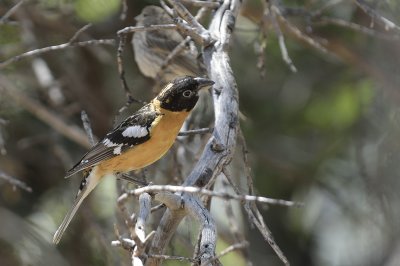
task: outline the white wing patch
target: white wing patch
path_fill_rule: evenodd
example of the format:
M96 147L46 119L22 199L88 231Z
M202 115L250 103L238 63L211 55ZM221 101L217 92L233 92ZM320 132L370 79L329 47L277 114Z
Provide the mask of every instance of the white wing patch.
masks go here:
M107 138L106 137L103 141L103 144L108 147L113 147L118 145L118 144L111 141Z
M139 138L148 135L147 128L145 127L143 127L136 125L126 128L122 133L122 136L127 137Z
M116 155L120 155L121 153L122 144L120 145L115 148L114 147L113 153Z

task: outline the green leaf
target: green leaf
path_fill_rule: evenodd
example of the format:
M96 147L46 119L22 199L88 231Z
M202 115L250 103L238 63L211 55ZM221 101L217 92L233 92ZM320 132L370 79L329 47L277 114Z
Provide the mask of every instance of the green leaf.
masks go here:
M313 125L322 129L329 129L342 130L347 128L353 124L357 120L361 113L363 106L371 102L373 96L373 92L371 84L369 81L364 81L350 85L347 83L330 94L326 96L327 95L313 99L305 111L305 119Z
M90 22L98 22L104 20L108 17L114 14L118 11L120 4L120 0L77 0L75 4L75 10L78 17L85 21Z

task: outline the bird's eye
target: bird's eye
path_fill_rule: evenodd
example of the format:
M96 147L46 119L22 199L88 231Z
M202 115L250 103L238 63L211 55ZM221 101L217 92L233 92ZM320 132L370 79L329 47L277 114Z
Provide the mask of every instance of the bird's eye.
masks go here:
M191 90L188 90L184 91L182 95L185 97L190 97L192 95L192 91Z

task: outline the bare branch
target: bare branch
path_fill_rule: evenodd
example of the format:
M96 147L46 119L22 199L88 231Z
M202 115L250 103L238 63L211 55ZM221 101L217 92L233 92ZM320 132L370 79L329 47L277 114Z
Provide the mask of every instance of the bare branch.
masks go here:
M174 24L161 24L163 25L159 25L141 26L130 26L118 31L117 34L120 35L131 33L139 31L149 31L160 30L171 29L175 29L178 27Z
M213 128L202 128L200 129L189 130L185 131L179 132L178 136L187 136L199 134L204 134L211 133L213 132Z
M184 40L180 42L180 44L175 47L168 55L165 59L160 66L160 69L156 76L156 81L162 80L162 77L166 68L172 60L182 53L182 52L186 47L192 40L191 36L187 36ZM195 17L196 21L200 19L206 14L207 8L200 8L198 12Z
M76 32L68 42L69 43L71 44L76 42L76 41L81 34L92 26L92 24L90 23L84 26Z
M236 219L232 205L232 204L233 203L228 200L224 200L225 210L230 232L231 232L235 241L238 242L244 241L245 238L243 233L239 228L239 222L237 218ZM224 179L222 179L222 183L225 194L229 190L231 190L230 186L229 188L229 183ZM249 257L245 260L249 261ZM225 169L223 170L224 174L225 174Z
M120 238L122 239L118 240L111 241L111 246L120 247L124 247L122 248L126 249L130 251L133 250L133 249L136 245L134 241L128 238Z
M117 229L115 229L117 237L118 237L118 241L112 241L112 245L116 246L120 246L130 251L131 253L131 258L132 266L142 266L143 264L141 257L143 255L145 248L145 240L146 242L144 230L139 229L138 231L134 221L135 219L135 214L129 215L127 210L124 204L127 197L120 197L117 202L118 202L118 206L120 210L124 217L125 223L129 230L131 239L124 241L121 237ZM142 219L146 220L147 213L143 212L142 215ZM145 199L146 195L142 198ZM139 232L140 236L136 233Z
M356 5L358 6L375 21L376 20L380 22L384 25L385 30L389 31L390 30L394 29L399 31L400 29L400 27L393 22L379 14L376 10L372 8L363 0L355 0Z
M267 7L268 9L268 13L267 10L265 15L269 15L271 19L275 31L278 37L279 46L281 51L283 61L287 64L292 72L296 73L298 71L297 70L292 61L289 55L286 47L285 40L284 36L277 21L277 12L273 5L272 4Z
M256 65L260 73L261 78L264 78L266 70L265 69L265 50L267 46L267 36L265 31L263 29L259 34L259 38L255 43L255 47L254 47L257 57L257 63Z
M151 208L151 213L155 212L166 207L166 205L162 203L163 204L159 204Z
M343 0L329 0L329 1L323 4L323 6L313 12L312 11L312 16L315 17L321 16L323 12L324 12L329 9L343 2Z
M127 16L128 8L127 0L122 0L122 7L120 16L120 20L123 21L125 20Z
M185 35L187 35L191 37L194 41L202 45L203 45L207 42L206 41L202 35L187 23L182 19L180 18L175 18L174 21L176 24L176 25L180 32L181 32Z
M19 55L13 57L2 62L0 62L0 69L2 69L11 64L21 60L22 59L46 53L53 51L67 49L67 48L82 47L105 44L106 45L115 45L115 40L113 39L102 39L98 40L93 40L78 42L70 43L66 43L58 45L50 46L42 48L29 51Z
M324 25L328 24L335 25L353 30L364 34L383 39L390 40L399 40L400 36L399 35L391 34L386 34L367 27L365 27L356 23L336 18L328 17L321 17L320 19L314 22L314 24L320 25Z
M92 146L94 146L96 142L95 142L91 126L89 117L88 117L87 113L83 110L81 112L81 119L90 144Z
M167 260L187 261L192 263L196 263L197 261L193 259L185 257L178 256L164 255L148 254L148 258Z
M128 27L117 32L118 34L119 40L117 52L117 63L120 81L122 87L125 92L125 93L127 100L126 104L118 111L118 114L122 113L128 106L134 102L145 104L146 103L133 97L129 88L127 82L125 78L125 73L123 61L123 53L126 42L127 37L127 33L139 30L140 27ZM143 30L147 30L145 26Z
M136 233L141 241L145 242L146 237L145 234L146 222L149 216L151 208L151 198L149 194L148 193L144 193L139 196L139 212L136 223L135 228Z
M214 191L202 188L190 186L184 186L162 185L149 185L149 186L127 191L126 194L131 195L141 195L142 193L161 192L167 191L172 192L182 192L194 194L199 194L209 196L216 197L228 200L230 199L242 201L253 201L257 202L290 207L299 207L303 206L303 203L289 201L278 199L274 199L263 197L248 195L233 195L226 192L222 192Z
M220 252L220 254L203 264L206 265L213 262L214 261L226 255L231 252L239 249L243 249L249 246L249 243L246 241L242 241L244 242L234 244L228 247L227 248Z
M285 26L288 31L294 35L294 36L303 41L312 47L323 53L327 54L333 57L337 57L329 51L319 42L300 31L297 27L293 26L287 19L280 15L279 15L277 16L280 22Z
M127 182L135 184L141 186L146 186L150 184L144 180L141 180L129 174L121 174L116 176L118 177L116 178L123 180L127 181Z
M198 250L198 255L197 257L201 265L207 265L204 263L215 256L216 242L216 225L213 218L209 212L204 206L201 201L201 200L196 197L190 196L186 194L182 194L182 198L184 201L184 207L188 214L194 218L200 223L201 229L201 235L200 242Z
M21 0L16 4L3 15L0 19L0 25L6 22L10 16L14 14L17 10L24 2L24 0Z
M214 9L219 7L220 5L220 3L212 1L208 1L192 0L182 0L183 3L196 7L204 7L210 9Z
M2 179L4 180L13 186L14 188L17 187L21 189L31 193L32 192L32 188L28 186L23 182L11 176L0 170L0 179Z
M290 265L288 260L280 248L275 241L273 236L267 225L266 225L262 216L255 203L253 202L247 202L244 204L244 208L247 214L250 222L255 225L265 240L271 247L280 259L285 265ZM253 180L251 175L251 171L247 155L247 146L246 141L240 128L238 134L242 145L242 149L243 161L245 165L245 173L247 181L248 191L250 194L254 194ZM239 189L235 186L230 178L228 172L224 171L225 176L230 183L232 187L237 194L242 194Z
M196 33L195 35L197 38L198 36L201 41L200 43L204 44L205 46L209 45L212 41L212 39L209 31L206 30L197 20L186 8L183 4L176 0L168 0L168 1L173 7L176 12L189 24L189 28L191 28L188 33L191 32ZM177 25L182 27L182 29L186 30L185 24L181 22L177 22ZM192 34L191 37L193 37Z
M246 202L244 205L244 209L246 212L248 216L248 218L251 224L255 225L265 240L271 247L283 263L288 266L290 264L288 260L280 248L275 241L271 231L269 229L265 223L257 207L254 203L255 202ZM241 192L239 190L228 177L228 175L226 175L226 176L232 187L238 195L241 195Z
M203 53L204 62L208 70L208 76L217 83L213 87L213 93L215 116L215 128L212 136L207 143L198 162L184 183L184 186L194 186L203 187L211 181L221 172L223 167L230 162L232 157L234 148L236 144L236 135L238 124L238 98L237 86L231 69L229 64L230 60L226 49L229 42L229 32L231 32L234 26L235 17L237 16L240 5L240 1L236 0L226 0L214 14L208 33L219 40L210 45L206 46ZM181 211L172 211L168 209L161 220L150 249L150 254L162 254L166 246L184 215ZM161 260L153 259L149 259L149 265L159 265Z
M125 78L125 73L123 65L123 56L122 58L124 48L126 41L126 34L119 34L119 42L117 52L117 63L120 81L122 87L125 92L126 96L128 100L128 104L136 100L131 96L131 93ZM122 111L122 110L123 109L119 110Z

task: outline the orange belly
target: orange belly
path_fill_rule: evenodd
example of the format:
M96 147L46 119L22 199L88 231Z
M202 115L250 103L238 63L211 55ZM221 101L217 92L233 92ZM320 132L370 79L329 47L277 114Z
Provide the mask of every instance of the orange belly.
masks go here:
M151 164L161 158L170 148L173 144L182 125L189 113L187 112L183 112L175 113L177 112L163 111L164 115L160 117L158 123L155 124L151 131L151 136L149 140L132 148L118 156L105 161L101 163L97 166L99 171L103 173L103 175L108 174L113 174L118 172L123 173L142 168ZM113 168L113 171L108 170Z

